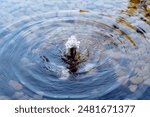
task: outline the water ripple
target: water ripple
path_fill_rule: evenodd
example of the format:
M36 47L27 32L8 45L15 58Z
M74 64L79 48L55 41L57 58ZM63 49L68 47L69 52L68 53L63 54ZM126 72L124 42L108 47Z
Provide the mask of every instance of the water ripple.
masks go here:
M143 94L146 90L148 88L142 85L147 83L148 76L150 75L148 71L150 66L148 60L150 47L147 44L149 41L141 28L133 26L123 18L120 18L116 20L111 17L94 12L81 10L79 11L70 11L47 13L28 18L25 18L7 27L0 32L0 70L7 79L11 87L15 90L26 92L30 95L33 93L47 99L103 99L104 96L109 95L123 87L129 88L129 93L123 98L132 98L132 92L137 94L136 98L140 98L139 92L135 90L141 87ZM79 70L75 73L69 73L66 65L61 58L61 52L65 51L65 44L71 35L75 35L80 43L79 51L81 52L82 56L87 58L87 61L79 65ZM129 32L136 31L142 38L135 38ZM16 95L20 98L18 95L24 95L17 91L13 98L17 98ZM88 56L86 55L87 51L90 52Z

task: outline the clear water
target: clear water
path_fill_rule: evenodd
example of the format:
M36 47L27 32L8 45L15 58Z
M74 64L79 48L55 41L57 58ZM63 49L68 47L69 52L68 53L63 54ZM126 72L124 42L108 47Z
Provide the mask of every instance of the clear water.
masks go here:
M95 0L91 1L87 0L71 0L49 0L38 0L35 5L35 0L1 0L0 23L0 99L150 99L150 32L150 1L140 2L137 0L131 0L130 2L127 0ZM79 65L78 71L73 74L67 72L67 65L62 60L60 56L63 51L65 51L65 44L71 35L74 35L80 42L79 52L85 56L87 51L89 52L89 56L87 56L87 61Z

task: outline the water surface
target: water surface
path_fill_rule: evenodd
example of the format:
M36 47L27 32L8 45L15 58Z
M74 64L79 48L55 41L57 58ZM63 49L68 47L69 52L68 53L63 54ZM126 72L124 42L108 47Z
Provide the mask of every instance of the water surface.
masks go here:
M0 26L0 82L1 80L0 89L0 99L150 99L150 64L149 60L150 56L150 4L149 0L141 2L140 0L113 0L96 0L92 1L84 0L85 1L78 0L74 1L64 0L57 1L51 0L38 1L36 5L33 0L28 1L28 0L20 2L19 0L6 1L1 2L1 9L0 13L1 17ZM65 52L65 44L72 35L74 35L80 43L79 50L83 57L86 56L87 60L78 66L78 71L75 73L69 73L66 65L61 58L61 52ZM90 54L87 56L87 51Z

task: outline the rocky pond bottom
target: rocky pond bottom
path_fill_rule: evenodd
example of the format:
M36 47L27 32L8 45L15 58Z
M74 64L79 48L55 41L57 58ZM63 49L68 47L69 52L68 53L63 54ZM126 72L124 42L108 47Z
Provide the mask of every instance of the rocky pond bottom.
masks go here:
M127 19L119 16L117 20L111 16L106 15L95 12L83 10L74 10L70 11L49 12L44 14L22 19L0 31L0 98L3 99L150 99L150 64L149 60L150 56L150 33L147 32L150 31L149 24L142 20L138 20L142 25L128 23ZM79 44L78 50L81 59L83 58L86 60L78 64L76 72L70 72L67 65L62 59L62 55L66 50L66 43L70 37L74 37Z

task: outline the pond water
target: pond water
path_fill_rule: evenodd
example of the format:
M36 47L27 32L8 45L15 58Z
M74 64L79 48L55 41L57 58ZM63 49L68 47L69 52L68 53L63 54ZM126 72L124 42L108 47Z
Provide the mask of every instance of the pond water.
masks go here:
M84 0L37 0L35 4L35 0L1 0L0 23L0 99L150 99L150 0ZM65 46L68 40L73 35L80 44L78 50L81 54L81 58L86 58L86 60L78 65L76 72L70 72L66 63L62 60L61 55L66 51Z

